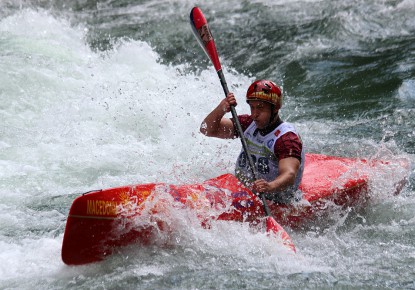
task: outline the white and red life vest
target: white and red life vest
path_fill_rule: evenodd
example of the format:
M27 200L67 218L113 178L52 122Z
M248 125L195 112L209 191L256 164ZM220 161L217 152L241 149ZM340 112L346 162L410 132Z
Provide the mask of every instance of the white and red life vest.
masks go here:
M292 132L299 136L294 126L290 123L284 122L277 126L274 130L263 136L259 132L255 123L253 121L244 132L244 135L246 139L248 148L256 167L257 179L263 179L267 181L272 181L279 175L278 164L278 158L274 152L274 147L277 140L283 135L288 132ZM246 157L243 147L236 162L235 170L235 174L239 180L249 187L253 183L253 177L252 172L249 166L249 162ZM299 185L302 177L304 166L305 156L304 145L301 154L301 161L299 169L296 176L294 186L290 188L291 192L297 191Z

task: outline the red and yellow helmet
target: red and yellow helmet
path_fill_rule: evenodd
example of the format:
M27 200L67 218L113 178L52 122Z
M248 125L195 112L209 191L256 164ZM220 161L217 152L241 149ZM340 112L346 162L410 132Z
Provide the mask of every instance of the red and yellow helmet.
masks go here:
M279 110L282 105L282 94L280 89L274 82L267 80L257 80L249 86L246 96L246 100L247 102L255 100L267 102L274 106L274 110Z

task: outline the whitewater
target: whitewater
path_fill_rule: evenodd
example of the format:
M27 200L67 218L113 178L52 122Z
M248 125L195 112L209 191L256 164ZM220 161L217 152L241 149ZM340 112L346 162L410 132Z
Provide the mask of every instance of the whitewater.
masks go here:
M100 263L72 268L63 264L60 253L67 215L72 201L82 192L131 184L158 182L179 184L199 182L232 171L240 146L239 140L222 140L207 138L199 133L199 124L224 95L216 74L191 34L187 18L193 2L172 2L181 14L173 22L193 41L184 52L173 58L157 39L165 29L140 40L136 37L112 37L104 50L91 45L94 24L86 20L88 9L81 12L60 7L40 7L12 4L0 21L0 289L183 289L358 288L415 289L415 233L414 162L415 64L413 50L404 51L404 61L393 67L399 78L386 79L386 73L368 79L359 94L346 101L338 94L343 87L346 95L356 88L356 79L347 87L342 79L352 75L347 65L339 65L344 50L337 51L340 41L329 38L333 31L297 46L299 39L287 40L287 49L278 60L261 70L255 71L262 54L259 41L254 54L246 58L247 71L240 64L252 46L242 45L240 52L231 53L238 40L232 35L217 37L222 43L223 67L229 87L239 99L238 114L250 113L243 99L248 85L259 75L271 74L282 84L287 96L282 113L283 119L295 123L309 152L373 159L401 159L409 161L411 166L408 172L388 172L387 176L372 173L370 186L371 200L367 208L333 211L329 220L300 231L289 231L299 253L295 256L286 253L262 235L252 233L246 224L218 222L211 230L200 229L189 212L172 211L173 221L184 230L173 247L130 247ZM362 49L353 46L363 39L352 37L373 30L371 45L377 53L382 54L382 46L377 41L398 35L410 38L415 30L414 17L404 17L415 10L412 1L399 1L394 7L403 20L380 30L386 24L376 19L366 19L350 10L339 10L337 15L353 40L346 45L363 55ZM205 11L216 17L211 22L221 36L226 34L224 10L235 16L227 20L227 25L250 18L251 4L232 6L217 2L207 5ZM111 8L111 1L103 1L100 14L119 15L127 11L143 15L171 4L167 2L139 4L126 2L126 7ZM383 92L367 88L383 82L397 84L382 108L373 99L385 97ZM386 15L392 9L381 1L369 1L365 11ZM408 183L399 196L393 195L393 183L407 173ZM284 13L304 13L305 18L317 17L314 10L308 12L293 4ZM352 60L355 73L360 70L369 75L374 68ZM273 4L256 1L268 9L280 9L284 1ZM330 5L329 1L294 1L301 4ZM326 83L327 69L333 76L333 83L320 90ZM305 81L295 89L293 74ZM291 20L281 18L282 24L293 30ZM333 54L338 58L325 63L320 59ZM171 8L160 16L172 15L175 11ZM114 17L109 29L116 34ZM351 24L371 22L372 27ZM178 38L167 35L172 44ZM319 61L311 66L317 53ZM355 112L350 106L360 107ZM221 11L213 9L220 4Z

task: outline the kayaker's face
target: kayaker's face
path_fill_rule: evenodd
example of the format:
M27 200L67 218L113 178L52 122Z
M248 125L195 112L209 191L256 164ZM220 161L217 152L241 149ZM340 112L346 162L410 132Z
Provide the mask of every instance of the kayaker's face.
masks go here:
M272 105L266 102L260 101L250 101L249 104L251 111L251 116L253 119L256 125L259 129L263 129L267 127L270 121L270 120L272 113Z

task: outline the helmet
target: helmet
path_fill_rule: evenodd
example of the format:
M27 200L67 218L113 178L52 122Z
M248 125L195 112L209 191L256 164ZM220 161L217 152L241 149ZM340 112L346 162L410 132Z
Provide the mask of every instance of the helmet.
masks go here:
M254 100L262 101L267 102L274 106L274 110L279 110L282 105L282 96L280 88L273 82L268 80L257 80L249 86L246 96L246 101L248 102Z

